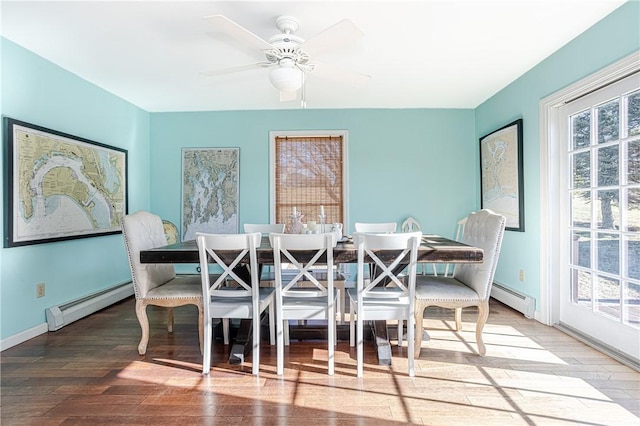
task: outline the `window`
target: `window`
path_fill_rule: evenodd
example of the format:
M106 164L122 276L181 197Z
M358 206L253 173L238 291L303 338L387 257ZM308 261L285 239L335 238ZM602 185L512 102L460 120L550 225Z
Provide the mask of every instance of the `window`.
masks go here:
M294 132L271 132L271 222L290 224L294 209L304 215L302 223L318 222L322 207L324 210L326 223L345 223L346 209L346 132L332 132L328 134Z

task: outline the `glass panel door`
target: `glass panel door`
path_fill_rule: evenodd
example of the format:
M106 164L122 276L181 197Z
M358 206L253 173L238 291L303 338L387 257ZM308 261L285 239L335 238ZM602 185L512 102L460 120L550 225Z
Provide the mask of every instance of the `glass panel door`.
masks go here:
M562 134L567 135L566 156L562 162L561 175L566 183L562 210L561 242L563 249L563 264L565 280L560 291L560 321L612 347L637 357L640 345L640 100L640 79L636 74L567 104L560 109L563 125Z

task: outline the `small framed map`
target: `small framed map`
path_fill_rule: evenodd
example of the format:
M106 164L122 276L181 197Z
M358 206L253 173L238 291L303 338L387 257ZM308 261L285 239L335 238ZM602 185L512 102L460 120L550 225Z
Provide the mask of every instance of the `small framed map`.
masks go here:
M194 240L196 232L217 233L227 234L238 233L239 225L238 207L239 203L239 148L182 148L182 206L181 241Z
M85 139L13 119L4 116L3 121L4 147L4 194L5 198L4 247L10 247L119 233L123 215L127 214L127 151Z
M524 232L524 194L523 171L523 120L519 119L480 138L481 194L481 208L487 208L506 217L506 230Z

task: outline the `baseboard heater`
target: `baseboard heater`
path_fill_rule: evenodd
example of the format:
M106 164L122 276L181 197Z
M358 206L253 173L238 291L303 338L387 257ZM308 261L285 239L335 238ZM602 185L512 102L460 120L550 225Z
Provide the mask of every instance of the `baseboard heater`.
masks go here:
M46 317L49 331L55 331L71 323L117 302L134 294L132 283L128 281L69 302L58 306L51 307L46 309Z
M491 297L524 314L528 318L533 318L535 314L536 303L535 299L531 297L506 287L494 281L491 292Z

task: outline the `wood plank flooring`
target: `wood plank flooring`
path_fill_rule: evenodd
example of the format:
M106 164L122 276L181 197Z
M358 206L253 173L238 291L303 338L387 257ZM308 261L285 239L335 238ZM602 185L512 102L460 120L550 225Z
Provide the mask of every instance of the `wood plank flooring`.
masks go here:
M474 334L475 310L465 311L463 332L453 331L453 313L429 307L424 324L432 338L423 345L414 378L407 377L406 348L393 347L393 365L379 367L372 345L366 345L365 378L356 378L355 352L345 340L337 345L335 377L326 376L326 342L318 341L292 342L286 354L284 377L275 376L275 348L263 341L260 377L251 376L251 356L244 365L229 365L227 348L218 340L214 345L210 378L201 376L201 356L198 348L196 310L191 307L177 308L174 333L166 332L164 311L150 306L151 338L146 356L139 356L136 350L140 333L131 298L59 330L43 335L0 353L0 420L3 425L155 425L168 424L191 425L377 425L414 424L441 425L640 425L640 374L559 331L530 320L498 302L492 302L488 324L485 328L486 357L477 357Z

